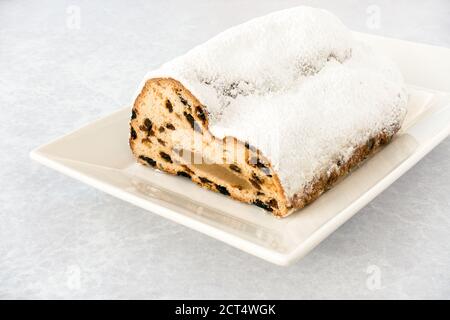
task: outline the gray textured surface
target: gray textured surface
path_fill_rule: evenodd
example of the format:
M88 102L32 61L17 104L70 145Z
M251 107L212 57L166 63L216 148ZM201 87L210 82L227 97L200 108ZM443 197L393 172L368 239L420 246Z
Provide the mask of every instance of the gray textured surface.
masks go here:
M198 44L227 27L265 13L300 3L307 3L331 9L352 29L450 47L450 3L446 1L310 1L166 1L162 2L128 1L4 1L0 2L0 151L0 298L450 298L450 140L446 139L418 164L302 260L288 268L277 267L214 240L107 195L31 161L27 153L33 148L110 112L126 104L146 71ZM379 10L379 21L373 19L373 12Z

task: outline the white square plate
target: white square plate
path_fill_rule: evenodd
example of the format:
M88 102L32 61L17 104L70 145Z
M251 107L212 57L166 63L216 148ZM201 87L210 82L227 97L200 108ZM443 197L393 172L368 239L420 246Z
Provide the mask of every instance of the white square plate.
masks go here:
M450 49L354 33L359 37L382 49L398 63L409 86L410 96L407 118L400 132L393 141L346 178L308 207L283 219L276 219L257 207L240 203L224 196L203 189L185 179L162 173L136 163L128 147L128 123L131 109L127 107L37 149L31 152L32 158L48 166L124 200L211 236L254 255L280 265L286 265L306 254L416 163L450 133L450 96L444 92L450 91Z

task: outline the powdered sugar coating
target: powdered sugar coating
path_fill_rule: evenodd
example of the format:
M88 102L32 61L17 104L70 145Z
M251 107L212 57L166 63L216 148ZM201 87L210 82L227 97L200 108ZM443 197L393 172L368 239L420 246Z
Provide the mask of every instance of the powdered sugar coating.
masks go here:
M157 77L170 77L179 81L197 97L209 112L210 130L217 137L233 136L242 141L248 141L270 159L278 174L286 195L290 198L309 184L319 174L331 170L337 160L346 160L352 153L355 147L364 143L382 130L393 130L402 122L406 112L406 95L400 73L390 60L366 45L353 39L351 34L336 17L324 10L307 7L299 7L277 12L255 19L226 31L148 74L145 79Z

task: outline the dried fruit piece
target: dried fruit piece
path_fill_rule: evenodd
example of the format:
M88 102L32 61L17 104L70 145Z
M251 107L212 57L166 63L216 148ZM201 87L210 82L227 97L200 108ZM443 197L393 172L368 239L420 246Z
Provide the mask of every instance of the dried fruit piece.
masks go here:
M259 177L254 173L252 173L252 177L257 183L261 184L263 183L263 179Z
M148 130L146 131L150 131L152 128L153 123L152 122L149 118L146 118L144 121L144 127Z
M187 101L184 97L179 94L178 95L182 104L187 105L189 105Z
M170 155L169 155L166 153L161 151L159 154L160 154L161 158L170 163L173 163L171 158Z
M230 164L229 167L230 169L238 173L241 173L241 169L236 165L234 164Z
M140 156L139 157L139 158L147 162L149 165L154 167L155 165L156 167L156 161L149 157L147 157L142 155Z
M199 177L199 180L203 183L211 184L212 182L212 181L204 177Z
M195 173L186 165L182 165L182 166L185 170L187 172L192 175L193 174Z
M175 130L175 128L171 123L167 123L166 126L166 128L171 130Z
M169 102L171 101L167 99L165 105L168 110L170 113L173 112L173 107L171 102Z
M195 110L196 110L196 114L198 118L202 120L203 123L205 123L206 119L205 113L204 113L203 109L199 106L197 106Z
M164 141L159 138L157 140L161 145L166 146L166 145L165 141Z
M185 177L190 179L191 177L191 175L186 172L182 171L178 171L177 174L179 176Z
M133 140L137 138L137 134L133 127L131 127L130 131L130 135Z
M146 132L148 136L150 136L154 135L154 132L152 128L153 124L151 120L149 118L145 118L143 124L140 126L139 127L140 130Z
M249 180L253 187L257 189L257 190L261 190L261 186L254 180L253 179L249 179Z
M216 184L216 189L221 193L225 195L229 196L230 194L227 188L223 186Z
M261 188L260 184L256 181L254 179L250 178L249 180L250 182L253 186L254 187L258 190L261 190Z
M268 211L272 212L274 210L271 207L260 200L259 199L255 199L257 200L254 200L253 204Z
M266 164L262 162L261 162L260 158L257 158L256 165L258 168L267 168Z
M272 207L278 209L278 203L275 199L271 199L268 204Z
M187 120L190 124L193 130L198 131L196 132L201 132L201 128L200 127L191 114L187 113L188 112L183 112L183 113Z

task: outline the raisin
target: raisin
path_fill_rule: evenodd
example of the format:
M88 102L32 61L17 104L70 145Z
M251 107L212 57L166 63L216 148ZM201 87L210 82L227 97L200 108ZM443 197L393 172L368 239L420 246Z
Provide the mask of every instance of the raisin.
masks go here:
M164 152L161 152L159 153L161 157L162 158L166 161L170 163L172 163L172 159L171 158L169 154L168 156L168 154Z
M143 123L144 124L139 127L139 129L142 131L148 132L147 133L148 136L154 135L154 132L152 128L153 124L151 120L148 118L146 118Z
M273 207L277 209L278 209L278 204L276 200L275 199L271 199L268 204L272 207Z
M229 168L234 171L238 173L241 173L241 169L236 165L234 164L230 164Z
M166 128L171 130L175 130L175 128L171 123L167 123L166 126Z
M216 189L221 193L225 195L229 196L230 194L226 187L216 184Z
M157 140L161 145L166 146L166 143L162 140L159 138Z
M259 168L267 168L267 166L265 164L261 162L259 158L258 158L256 162L256 166Z
M152 122L149 118L146 118L144 121L144 126L148 132L149 131L153 128L152 127L153 123Z
M155 165L156 167L156 161L151 158L141 155L140 157L139 155L139 158L147 162L149 165L154 167Z
M271 207L260 200L258 199L257 199L252 203L255 205L268 211L272 212L274 210Z
M182 166L185 170L187 172L190 174L194 174L194 172L186 165L182 165Z
M201 128L200 127L191 114L187 113L188 112L183 112L184 115L190 124L193 130L198 131L196 132L201 132Z
M131 119L135 119L137 116L135 109L133 107L132 112Z
M138 128L142 131L146 132L147 134L147 136L153 136L155 132L154 131L153 129L149 130L147 130L147 128L143 125L142 125Z
M171 100L166 100L166 101L165 105L169 112L171 113L173 111L173 107L170 101Z
M202 183L206 183L208 184L212 183L212 181L204 177L199 177L199 179Z
M137 138L137 134L133 127L131 127L130 131L130 135L133 140Z
M179 176L185 177L190 179L191 177L191 175L186 172L182 171L178 171L177 174Z
M158 131L161 133L165 131L165 128L161 126L162 127L159 127Z
M197 106L196 109L196 114L198 118L202 120L203 124L206 120L206 117L204 112L202 108L199 106Z
M254 173L253 172L252 177L257 183L261 184L263 183L263 179L262 179L259 177Z
M261 190L261 187L258 182L251 178L249 180L250 182L253 186L254 187L258 190Z
M264 194L264 193L259 191L255 194L258 196L263 196Z
M186 99L183 98L185 97L182 97L179 93L178 97L179 95L180 100L183 105L188 105L188 103Z
M195 121L192 115L186 112L183 113L186 118L190 124L192 128L193 130L194 128Z

